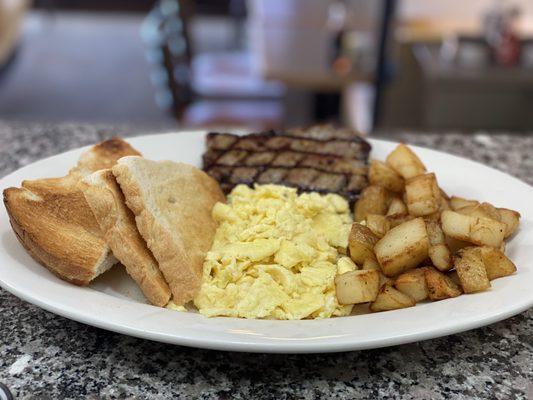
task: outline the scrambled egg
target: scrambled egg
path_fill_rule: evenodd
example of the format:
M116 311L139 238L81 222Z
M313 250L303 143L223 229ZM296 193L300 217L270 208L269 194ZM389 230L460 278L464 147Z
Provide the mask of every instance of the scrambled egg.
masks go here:
M350 258L343 255L347 247L351 221L348 203L340 196L333 194L306 193L298 195L295 189L277 185L257 185L252 189L244 185L239 185L228 195L228 204L217 203L213 209L213 217L219 224L212 247L208 253L204 265L202 286L194 301L196 307L205 316L226 316L248 318L283 319L321 318L348 315L352 307L338 304L335 292L334 277L357 268Z

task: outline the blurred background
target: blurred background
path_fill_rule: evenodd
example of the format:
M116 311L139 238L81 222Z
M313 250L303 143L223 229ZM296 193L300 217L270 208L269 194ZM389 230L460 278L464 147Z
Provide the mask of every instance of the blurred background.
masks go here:
M148 129L222 126L252 129L268 129L330 121L346 124L366 133L387 129L450 130L469 132L477 130L525 132L533 127L533 0L207 0L0 0L0 119L35 122L76 122L126 124Z

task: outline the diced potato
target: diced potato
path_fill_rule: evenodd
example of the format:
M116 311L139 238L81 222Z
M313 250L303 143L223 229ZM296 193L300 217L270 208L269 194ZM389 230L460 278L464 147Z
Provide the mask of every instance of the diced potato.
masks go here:
M407 199L407 207L410 214L416 216L426 216L438 212L440 208L440 190L434 173L430 173L417 176L406 181L405 187L405 191Z
M457 239L447 236L445 236L445 243L449 249L451 254L455 253L459 250L463 248L473 245L469 242Z
M360 222L366 219L367 214L372 214L385 215L389 207L390 199L390 195L386 189L380 186L369 186L363 190L360 197L356 203L354 209L354 218L356 222Z
M446 274L460 289L461 287L461 285L459 277L457 273L457 271L453 270L451 271L450 271Z
M379 287L381 288L383 285L388 284L392 284L393 282L393 280L391 278L387 277L380 271L379 274L380 279L379 282Z
M443 271L448 271L453 267L451 254L449 248L444 244L440 244L436 245L431 245L428 250L428 254L433 264L438 270Z
M501 221L501 217L499 213L495 207L488 203L482 203L477 205L467 206L456 210L456 212L466 215L468 215L476 217L489 218L497 221Z
M390 223L385 216L381 215L373 214L368 214L366 218L366 225L378 238L382 238L390 228Z
M335 277L335 281L336 293L339 304L356 304L370 302L375 300L377 296L379 288L379 272L375 270L357 270L355 271L351 271Z
M428 297L428 290L426 282L424 268L417 268L408 271L398 276L395 281L394 285L398 290L414 299L417 302L424 300Z
M395 192L402 192L404 188L404 179L393 169L386 164L380 161L372 160L370 166L368 175L371 185L375 185L383 187L388 190Z
M371 257L370 257L366 259L365 260L362 266L363 271L364 270L376 270L381 271L381 268L378 262L375 258Z
M349 239L349 250L351 259L357 264L362 265L367 258L375 258L374 251L374 246L379 240L368 227L365 226L358 223L354 223L350 232Z
M403 293L396 289L390 284L384 284L379 290L377 297L374 302L370 306L370 310L373 312L393 310L415 306L415 300L409 296Z
M447 202L451 201L450 200L450 198L446 192L441 188L439 188L440 194L441 194L441 198Z
M415 217L405 213L406 214L401 214L387 215L386 217L389 222L390 226L391 229L405 222L415 219Z
M441 228L439 223L433 220L425 220L426 224L427 232L429 241L431 245L443 244L445 243L445 239L444 234Z
M440 211L452 209L451 208L449 200L450 199L445 198L443 194L444 193L441 189L440 206Z
M504 208L497 208L499 215L500 213L501 220L506 226L505 238L509 237L515 232L519 225L519 222L521 215L516 211Z
M454 266L456 270L463 289L465 293L471 293L485 290L491 287L482 257L480 247L469 247L460 250L454 257Z
M501 251L490 247L481 247L481 253L482 259L484 264L488 279L491 280L502 277L510 275L516 272L516 267L512 261Z
M428 257L429 242L425 224L423 218L418 218L405 222L388 231L384 237L378 241L374 247L375 254L384 274L390 277L395 276L411 268L415 267Z
M391 200L386 216L395 215L400 215L407 214L408 210L407 211L407 207L401 198L395 197Z
M452 210L456 210L469 206L475 206L479 204L479 202L475 200L470 200L455 196L450 197L450 205Z
M428 296L430 300L440 300L459 296L462 292L459 286L451 279L447 276L441 272L431 267L429 267L424 270L426 282L428 290Z
M503 240L506 229L506 225L500 222L487 218L464 215L450 210L446 210L441 213L442 229L446 235L461 240L467 241L475 244L495 247L499 247Z
M386 163L397 172L405 179L408 179L425 173L426 169L424 165L418 157L409 147L404 144L400 144L386 157Z
M445 243L445 237L439 224L435 221L426 219L426 225L430 246L428 252L428 254L434 266L441 271L449 271L452 267L452 263L450 251Z

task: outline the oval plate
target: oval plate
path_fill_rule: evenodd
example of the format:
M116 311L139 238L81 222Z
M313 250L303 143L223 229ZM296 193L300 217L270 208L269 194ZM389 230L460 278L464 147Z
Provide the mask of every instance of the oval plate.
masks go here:
M422 303L412 308L387 312L321 320L288 321L250 320L227 318L206 318L196 313L178 312L148 305L132 280L119 268L115 268L98 278L89 287L78 287L62 281L34 261L24 250L11 230L5 208L0 213L0 285L13 294L48 311L86 324L137 337L180 345L221 350L282 353L311 353L343 351L383 347L443 336L475 328L499 321L526 310L533 305L533 214L529 206L533 197L533 188L506 174L474 162L439 152L412 146L430 171L436 172L441 187L448 193L468 198L478 199L519 211L522 215L520 231L508 245L507 252L518 268L518 274L493 281L491 290L432 303ZM200 166L204 143L204 132L182 132L131 138L127 140L148 158L180 161ZM0 188L19 186L22 180L64 175L76 162L83 149L78 149L28 165L0 180ZM373 149L371 157L383 160L397 143L370 139Z

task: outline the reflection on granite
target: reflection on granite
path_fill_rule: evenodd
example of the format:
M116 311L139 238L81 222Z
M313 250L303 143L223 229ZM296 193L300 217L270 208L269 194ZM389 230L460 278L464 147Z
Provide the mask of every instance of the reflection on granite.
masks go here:
M272 355L228 353L179 347L132 338L80 324L44 311L0 290L0 381L9 386L17 398L54 399L146 398L163 399L171 398L236 399L266 398L281 399L347 398L466 399L476 398L519 399L533 399L533 310L487 327L443 338L389 348L327 355ZM120 135L141 134L124 127L115 128L70 124L44 126L40 125L0 122L0 176L38 159L99 140L115 132ZM397 133L390 138L437 149L464 156L498 168L533 185L533 136L433 134L411 134Z

